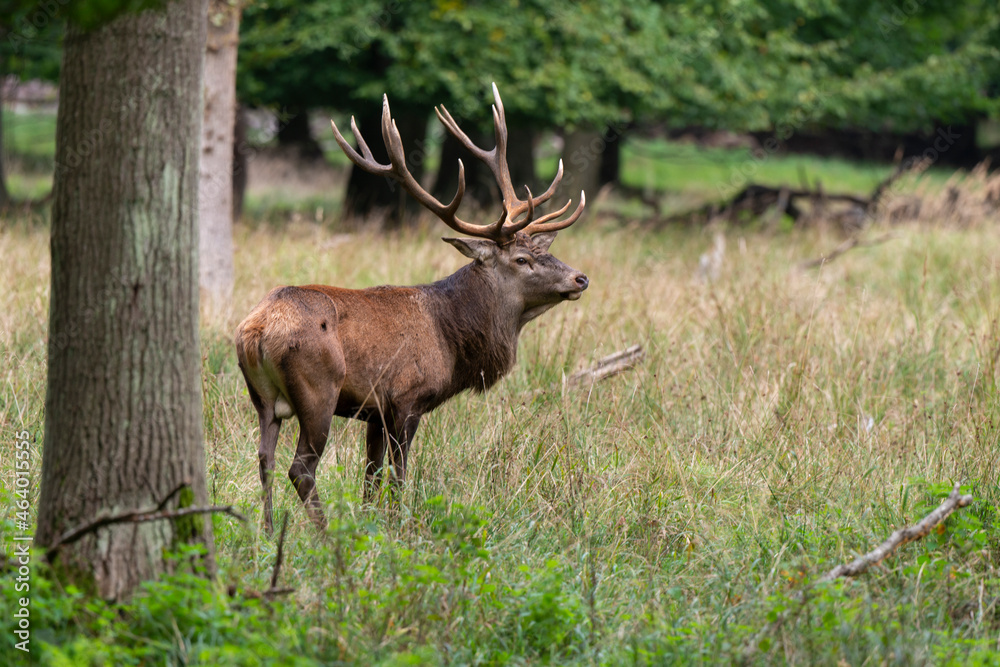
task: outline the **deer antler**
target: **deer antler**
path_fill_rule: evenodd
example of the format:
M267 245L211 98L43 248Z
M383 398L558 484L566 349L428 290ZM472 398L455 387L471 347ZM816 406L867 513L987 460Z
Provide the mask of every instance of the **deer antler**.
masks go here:
M555 231L568 227L580 217L586 205L585 193L581 190L581 199L576 209L568 218L557 220L571 207L572 199L558 210L534 219L535 207L549 200L553 195L563 177L563 165L560 159L555 178L546 191L534 198L526 186L527 198L522 200L516 196L511 180L506 154L508 136L504 108L495 82L492 87L495 101L493 108L496 144L492 150L487 151L475 145L443 105L435 108L438 117L445 126L469 151L490 168L503 196L503 211L495 222L485 225L475 225L458 218L456 214L465 192L464 164L459 160L458 190L450 203L446 206L426 191L407 169L402 141L395 122L391 117L387 95L383 96L382 131L390 162L387 166L376 161L352 118L351 128L361 153L354 149L343 137L335 123L331 120L336 140L349 159L362 169L397 180L420 204L435 214L451 228L463 234L490 239L501 242L511 238L519 231L532 234Z

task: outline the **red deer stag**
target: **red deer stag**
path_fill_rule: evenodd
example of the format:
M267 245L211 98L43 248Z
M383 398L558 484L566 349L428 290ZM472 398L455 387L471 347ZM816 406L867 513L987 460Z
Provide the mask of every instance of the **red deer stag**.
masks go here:
M564 300L577 300L588 286L588 278L547 252L557 232L577 221L585 207L585 194L572 215L560 220L572 204L536 218L537 207L551 198L563 176L562 162L550 187L539 196L516 197L506 160L507 132L503 105L494 83L495 148L487 152L474 144L443 106L435 110L443 125L492 171L503 195L503 211L495 222L478 226L456 217L465 189L464 167L459 160L459 185L455 197L447 206L431 196L407 170L400 136L384 96L382 130L390 164L377 163L352 118L351 128L361 153L348 143L333 123L337 143L354 163L367 171L395 179L417 200L455 231L475 238L443 238L473 261L448 277L428 285L405 287L384 286L358 290L318 285L274 288L236 329L235 342L239 363L260 422L259 466L264 493L264 528L272 530L272 477L276 445L282 420L298 416L301 431L289 476L313 521L322 529L326 524L314 477L334 415L367 421L367 458L364 493L369 501L379 489L385 452L388 447L396 485L404 481L409 447L422 416L463 390L484 391L510 371L515 361L519 333L525 324Z

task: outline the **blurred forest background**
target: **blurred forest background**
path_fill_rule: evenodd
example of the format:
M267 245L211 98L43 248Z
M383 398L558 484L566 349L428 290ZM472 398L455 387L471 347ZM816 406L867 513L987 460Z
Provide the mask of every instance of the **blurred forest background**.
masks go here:
M490 83L496 81L504 98L511 130L510 159L515 182L538 188L561 155L573 180L564 187L594 194L607 185L652 204L667 191L701 190L702 200L725 199L757 179L760 163L773 154L806 153L878 164L925 154L938 142L932 161L939 166L970 167L1000 151L1000 64L1000 20L990 0L943 0L803 2L799 0L756 2L706 1L640 2L358 2L273 0L221 3L242 11L237 39L236 210L241 211L248 172L263 181L294 173L299 185L310 185L327 215L392 226L406 223L416 209L379 179L353 168L346 180L339 174L347 164L333 142L327 119L355 116L362 128L377 128L383 92L389 94L412 168L437 195L453 191L462 148L443 132L433 116L433 105L444 103L473 135L487 144L492 130L488 107ZM3 75L5 179L0 180L0 198L37 198L45 194L52 164L61 34L70 11L56 2L34 6L14 2L0 23L0 71ZM481 165L466 158L471 195L485 207L498 195ZM84 20L100 20L100 9L76 10ZM793 185L803 179L801 166L791 173ZM260 195L280 198L280 194L263 186ZM746 166L747 155L757 155L757 166ZM656 178L672 166L671 179Z

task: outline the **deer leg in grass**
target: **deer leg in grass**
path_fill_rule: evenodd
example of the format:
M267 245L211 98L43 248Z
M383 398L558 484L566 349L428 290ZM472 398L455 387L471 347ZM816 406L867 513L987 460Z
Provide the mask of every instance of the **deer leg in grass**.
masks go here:
M310 517L320 530L326 529L326 519L323 515L323 507L319 499L319 493L316 489L316 468L326 446L326 440L330 433L330 425L340 392L336 388L321 400L303 401L309 386L307 382L289 387L289 393L294 405L302 406L309 405L299 409L299 442L295 449L295 456L288 471L288 476L303 502Z
M274 417L273 408L260 414L260 422L261 440L258 452L261 484L264 496L264 523L265 531L270 536L273 532L273 509L272 492L275 462L275 452L281 424L281 420Z
M260 442L258 452L260 476L264 503L264 517L265 531L269 536L273 531L272 489L273 473L275 465L275 452L282 419L275 418L274 404L263 401L251 383L247 381L248 391L253 405L258 413L260 429Z
M377 415L367 423L366 442L366 461L364 488L364 498L366 502L373 502L377 497L381 485L383 461L385 456L386 444L385 431L381 416Z
M366 441L367 447L367 457L364 495L366 502L372 502L377 498L385 468L384 461L387 448L389 455L388 465L392 465L392 473L390 477L390 484L393 495L397 495L405 478L408 450L420 422L420 415L412 415L401 421L391 413L384 416L380 415L368 422Z
M401 421L396 419L393 423L393 432L390 436L389 441L390 450L389 454L393 469L392 481L394 495L399 493L406 476L408 451L420 421L420 415L410 415Z
M336 403L334 398L334 402L307 415L299 414L300 426L301 430L295 455L289 471L289 476L311 518L320 530L326 529L326 522L316 486L315 473L326 444L334 411L333 407Z

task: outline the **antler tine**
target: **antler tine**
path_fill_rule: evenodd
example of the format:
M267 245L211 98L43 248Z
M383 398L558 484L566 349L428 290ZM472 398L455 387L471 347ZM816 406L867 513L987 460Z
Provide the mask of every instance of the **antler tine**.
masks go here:
M561 158L558 162L557 172L553 180L547 190L534 199L534 205L538 205L547 201L552 197L562 180L564 171L563 162Z
M568 218L554 222L548 222L566 213L573 200L569 200L563 207L558 210L545 215L526 226L523 231L530 235L561 230L573 224L581 215L585 209L586 203L585 192L581 190L581 197L580 202L572 215Z
M335 122L331 121L337 143L352 162L369 172L390 177L397 181L423 206L432 212L455 231L472 236L492 238L485 230L483 226L473 225L458 218L456 212L464 196L466 187L464 164L459 159L458 187L455 195L448 205L443 204L424 189L406 167L404 150L401 137L395 122L392 118L387 96L384 94L381 129L389 158L390 164L380 164L374 157L352 117L351 128L361 152L354 149L345 139L337 127Z
M354 117L352 115L351 122L351 128L355 138L364 155L358 153L343 136L336 124L331 118L331 123L337 143L352 162L371 172L381 174L386 174L392 169L391 165L383 165L374 160L372 153L365 142L357 127Z
M482 161L488 163L491 158L492 151L486 151L477 146L459 126L445 106L443 104L435 107L435 111L439 119L449 132L457 139L474 155Z

